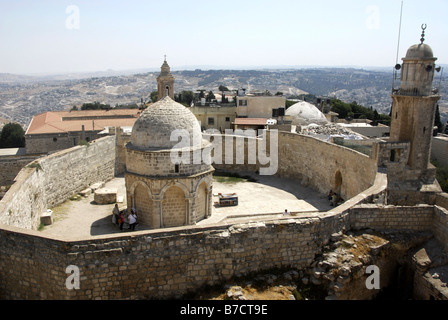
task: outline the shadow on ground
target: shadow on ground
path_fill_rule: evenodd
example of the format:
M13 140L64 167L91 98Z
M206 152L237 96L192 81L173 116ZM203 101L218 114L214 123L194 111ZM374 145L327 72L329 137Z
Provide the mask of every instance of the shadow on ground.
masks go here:
M112 216L107 216L107 217L99 219L95 221L91 224L90 233L92 236L118 233L122 233L133 232L133 231L128 229L129 226L127 222L123 224L123 230L120 230L119 225L112 223ZM152 229L140 223L136 226L134 231L148 230Z

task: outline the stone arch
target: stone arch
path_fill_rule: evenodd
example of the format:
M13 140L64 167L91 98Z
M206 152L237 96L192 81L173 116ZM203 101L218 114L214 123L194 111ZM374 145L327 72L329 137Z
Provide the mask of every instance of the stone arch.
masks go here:
M170 181L172 182L168 182L160 191L160 198L163 199L164 197L165 192L171 187L174 186L178 187L184 192L184 196L187 197L189 196L190 190L184 184L177 181Z
M166 189L163 194L162 207L162 227L172 227L186 225L187 221L187 205L185 193L177 184L173 184Z
M152 228L159 227L155 225L154 216L153 204L151 191L147 185L141 181L137 181L132 185L131 190L131 197L132 201L131 206L137 210L137 213L139 222Z
M200 182L197 188L195 200L195 215L194 220L197 221L201 220L207 217L208 215L208 195L209 191L208 186L205 181Z

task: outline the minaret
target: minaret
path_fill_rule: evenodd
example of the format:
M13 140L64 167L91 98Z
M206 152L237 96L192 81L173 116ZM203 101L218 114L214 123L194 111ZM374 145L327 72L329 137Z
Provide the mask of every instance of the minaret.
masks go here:
M427 25L422 25L423 32L420 43L414 45L409 48L401 66L397 64L396 69L401 69L401 80L399 89L393 90L391 97L393 101L391 113L390 143L404 143L408 145L406 152L407 158L399 161L403 164L399 166L392 163L388 168L388 190L391 202L406 204L413 202L419 203L423 198L428 199L427 195L440 189L435 178L435 169L430 163L431 146L435 114L437 103L440 97L432 86L437 58L433 57L433 52L430 46L424 43L424 31ZM390 157L392 162L397 160L394 155Z
M425 171L428 166L430 155L435 114L437 102L440 98L440 95L436 95L433 91L432 84L434 76L436 58L433 55L431 47L424 43L424 31L427 26L422 26L423 30L421 43L411 46L408 50L406 56L403 60L401 75L401 81L400 88L392 94L393 103L392 108L392 117L390 133L390 141L410 141L410 150L408 164L412 169Z
M170 72L170 68L166 60L166 55L162 66L161 67L161 72L157 78L158 88L158 100L160 100L167 96L172 97L170 98L174 100L174 78Z

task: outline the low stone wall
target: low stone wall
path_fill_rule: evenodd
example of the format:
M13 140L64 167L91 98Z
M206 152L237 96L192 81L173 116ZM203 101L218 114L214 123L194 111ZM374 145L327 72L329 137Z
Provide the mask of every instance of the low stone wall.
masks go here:
M420 205L411 207L397 206L386 206L371 204L361 204L350 209L350 224L353 229L364 229L366 228L384 230L403 230L426 231L431 230L434 224L434 206L428 205Z
M436 195L435 205L442 207L448 210L448 193L440 193Z
M118 299L171 298L196 290L202 286L217 284L229 279L233 276L273 268L299 268L308 266L322 247L322 241L335 231L341 229L345 220L310 218L303 219L284 220L235 226L222 226L211 228L178 228L166 229L162 232L136 232L129 236L96 237L89 240L73 241L60 241L42 237L32 231L26 231L7 226L0 230L1 247L0 253L0 299ZM68 266L76 266L80 273L80 288L69 290L66 286L66 281L70 274L65 272Z
M448 248L448 209L437 206L434 206L434 215L433 232L436 238L439 242L441 244L447 248Z
M410 214L418 217L407 222L403 229L431 231L433 225L429 223L433 207L418 208L414 211L400 208L380 207L371 208L363 207L336 214L318 217L290 218L231 226L172 228L161 231L138 231L129 236L100 236L87 240L75 240L65 241L43 237L36 232L5 226L0 229L0 280L0 299L118 299L175 298L206 285L215 285L228 280L232 277L274 268L290 268L299 269L309 267L331 234L350 227L353 222L367 220L361 227L370 227L375 224L382 229L396 229L399 224L380 224L385 215L397 214L397 223ZM66 269L74 265L79 271L79 289L68 289L65 282L73 274Z
M111 136L94 141L85 146L79 146L58 152L43 158L38 159L20 171L14 183L0 202L0 221L4 224L30 229L36 229L39 225L40 215L47 210L67 200L70 196L94 183L101 181L107 181L113 178L115 174L115 137Z

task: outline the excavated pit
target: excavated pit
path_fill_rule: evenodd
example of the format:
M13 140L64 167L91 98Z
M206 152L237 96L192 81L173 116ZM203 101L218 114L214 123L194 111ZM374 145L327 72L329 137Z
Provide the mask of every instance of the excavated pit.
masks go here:
M413 285L419 284L420 279L426 275L430 267L440 267L447 261L446 255L430 232L401 231L393 231L379 232L368 229L366 230L353 231L334 233L329 239L309 268L299 270L283 269L270 270L234 279L222 285L211 288L204 288L187 297L195 299L242 300L392 300L400 300L421 299ZM436 265L427 262L429 254L433 259L436 255L432 252L438 252ZM369 266L375 270L367 272ZM422 270L421 263L427 267ZM373 277L376 271L379 277ZM431 252L424 250L431 247Z

